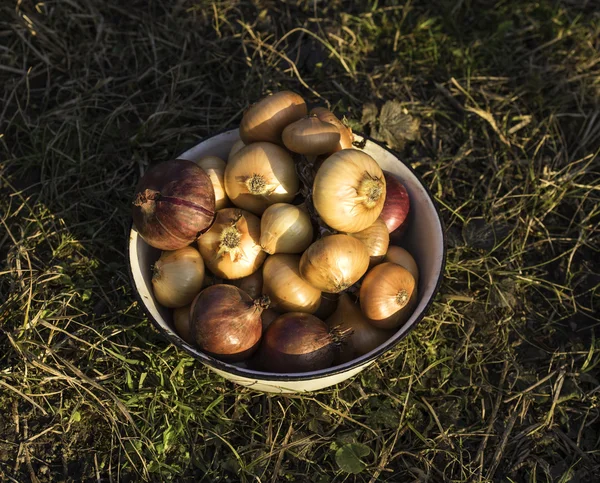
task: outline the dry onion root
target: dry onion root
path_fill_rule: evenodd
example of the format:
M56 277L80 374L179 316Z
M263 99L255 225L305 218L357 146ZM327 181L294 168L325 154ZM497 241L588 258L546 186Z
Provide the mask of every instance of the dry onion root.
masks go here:
M348 235L338 234L324 237L313 243L302 255L299 268L302 278L314 287L324 292L333 293L338 293L348 288L358 281L368 269L369 261L369 256L366 246L358 240Z
M268 142L258 142L248 145L239 150L229 161L226 167L224 180L226 192L232 203L257 215L262 215L268 206L277 203L288 203L293 200L299 190L299 181L291 155L284 148Z
M174 308L182 307L191 303L193 299L201 289L205 273L205 266L202 258L195 248L189 246L173 251L164 251L153 267L152 285L154 294L158 302L165 307Z
M259 245L260 233L260 220L253 214L237 208L226 208L217 212L216 220L210 229L198 239L198 247L207 267L217 276L230 280L249 276L261 266L266 256Z
M263 266L263 276L264 282L263 293L269 296L273 308L280 312L299 312L314 313L319 307L321 300L321 291L308 283L300 277L299 268L300 256L289 254L277 254L268 257Z
M321 166L315 176L313 187L313 201L315 209L326 224L338 231L349 233L354 233L365 229L372 225L379 216L383 208L386 195L386 184L382 170L374 159L364 152L354 149L345 149L332 154Z
M360 290L360 305L363 313L375 327L387 329L400 327L411 316L417 301L417 289L414 278L406 268L387 262L376 266L368 272L362 283Z

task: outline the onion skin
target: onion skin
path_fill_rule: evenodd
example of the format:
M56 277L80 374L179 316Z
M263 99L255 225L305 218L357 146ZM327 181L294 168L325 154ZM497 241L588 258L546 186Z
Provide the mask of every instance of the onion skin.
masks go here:
M212 227L203 235L199 238L198 243L199 250L206 265L212 273L222 278L230 280L246 277L258 270L266 257L259 244L260 234L260 220L253 214L237 208L226 208L219 211ZM227 246L227 239L225 235L229 230L240 235L236 246Z
M413 312L417 302L417 289L414 278L409 271L402 267L393 263L386 262L375 267L369 271L362 282L360 290L360 305L363 313L372 325L384 329L390 329L399 327L409 319Z
M354 233L365 229L374 223L381 213L386 197L386 185L382 170L374 159L366 153L356 149L344 149L333 154L323 162L316 174L313 185L313 202L316 210L325 223L335 230L348 233Z
M268 206L277 203L289 203L294 199L299 188L299 180L295 170L295 164L290 154L284 148L268 142L256 142L244 147L231 158L226 167L224 180L226 192L233 204L257 215L262 215Z
M325 320L334 313L337 307L339 296L339 294L334 294L322 292L321 297L321 301L318 309L314 313L313 315L322 320Z
M262 270L257 270L252 274L242 278L231 280L230 279L229 283L239 288L248 294L252 299L256 299L262 294L263 286L263 279Z
M324 292L333 293L338 293L348 288L358 281L367 271L370 259L366 246L358 240L348 235L338 234L324 237L313 243L302 255L299 268L302 278L314 287Z
M383 171L386 182L386 197L382 211L380 216L386 224L389 234L398 230L402 230L407 223L410 210L410 201L408 193L402 183L391 173Z
M331 111L323 107L318 107L311 109L310 114L315 115L322 121L332 124L337 127L340 133L340 139L338 143L330 152L336 152L340 150L353 148L353 142L354 138L351 129L343 124Z
M407 269L415 279L415 283L418 287L419 277L419 271L417 263L409 252L403 248L396 246L390 246L385 257L385 261L397 264Z
M277 203L268 207L263 214L261 218L261 225L260 244L264 251L270 254L283 253L301 253L310 245L313 239L313 227L309 214L300 207L285 203Z
M298 312L290 312L279 317L273 321L264 334L258 355L261 367L267 372L290 373L313 371L327 368L332 365L338 345L345 335L337 336L335 332L332 333L324 322L309 314Z
M155 263L153 269L152 284L154 296L159 303L165 307L176 308L190 304L194 298L200 291L204 280L205 270L203 259L195 248L188 246L174 251L163 251L159 259Z
M176 159L155 165L141 178L136 188L132 211L133 222L139 234L149 245L162 250L175 250L187 246L211 225L215 214L215 193L209 176L192 161Z
M278 144L281 143L281 134L285 127L307 115L307 107L303 98L299 95L290 91L281 91L263 98L246 110L242 118L239 131L242 141L247 145L254 142L265 141Z
M283 130L282 137L283 142L286 148L293 152L301 154L314 156L333 151L339 143L340 137L340 133L338 128L332 124L322 121L316 116L310 116L290 124Z
M239 140L235 142L232 146L228 155L228 160L229 160L240 150L245 146L244 142L240 139Z
M196 164L205 171L208 175L212 183L215 195L215 210L219 210L229 206L229 200L225 191L224 182L224 173L226 165L225 161L216 156L206 156L196 161Z
M287 312L297 312L314 313L318 308L321 301L321 291L309 284L300 276L299 269L300 256L289 254L277 254L268 257L263 266L263 276L264 282L263 293L269 296L272 308L282 313Z
M193 302L190 314L190 327L193 340L200 349L218 359L228 362L235 362L248 359L258 348L262 333L262 325L261 314L268 305L268 298L253 301L248 294L231 285L219 284L204 289Z
M193 345L194 341L191 335L190 324L190 314L191 304L186 305L186 306L174 309L173 314L173 321L175 328L176 333L186 342L191 345Z
M394 330L385 330L373 326L363 314L358 304L353 303L350 296L344 292L340 296L336 310L326 321L330 328L348 329L352 329L352 333L344 342L335 358L334 362L337 364L348 362L369 352L384 343L394 334Z
M272 323L275 320L281 315L280 313L273 309L269 308L269 309L264 310L261 315L262 325L263 329L263 333Z
M370 258L369 268L370 268L382 262L388 250L389 242L389 235L386 224L380 217L369 227L359 232L351 234L349 235L363 242L367 248Z

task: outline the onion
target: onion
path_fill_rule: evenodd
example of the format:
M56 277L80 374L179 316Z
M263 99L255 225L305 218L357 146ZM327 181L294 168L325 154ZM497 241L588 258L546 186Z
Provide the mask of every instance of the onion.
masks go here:
M270 372L291 373L321 370L331 366L339 345L349 335L348 331L330 330L326 324L312 315L300 312L292 312L279 316L265 331L258 354L259 361L263 369Z
M380 217L369 227L359 232L354 233L349 235L363 242L367 248L370 258L369 268L382 262L388 249L389 243L389 235L386 224L384 222Z
M327 236L318 240L309 247L302 255L299 268L302 278L313 286L324 292L338 293L350 287L361 278L368 269L369 261L369 256L366 246L358 240L348 235L338 234Z
M271 323L281 315L280 313L273 309L269 308L269 309L264 310L261 315L263 333L271 324Z
M417 301L417 289L414 278L409 271L402 267L393 263L386 262L375 267L368 272L362 283L360 290L360 304L362 312L369 320L372 325L381 328L396 328L403 324L411 316Z
M394 263L403 267L409 271L415 280L415 283L418 287L419 275L419 271L416 262L412 256L408 251L403 248L396 246L390 246L384 261Z
M244 142L240 139L239 140L235 142L232 146L228 155L228 160L229 160L240 150L245 146Z
M344 149L348 149L353 148L353 137L352 130L346 126L329 110L323 107L315 107L310 112L311 115L317 115L320 120L332 124L337 127L340 133L340 139L338 144L332 150L332 152L338 151Z
M351 335L346 339L334 361L339 364L350 361L367 353L381 345L393 335L394 331L386 330L375 327L371 325L360 309L359 305L352 302L351 298L348 294L344 293L340 295L336 311L326 321L330 328L353 329Z
M191 334L197 346L203 351L223 361L240 361L248 358L257 350L262 332L261 312L269 305L268 297L261 297L253 301L250 296L238 288L231 285L219 284L204 289L193 302L191 310L190 323Z
M382 212L380 216L386 224L389 234L402 228L407 222L407 218L410 210L410 201L408 193L402 183L391 173L383 171L386 183L386 196Z
M300 207L285 203L277 203L268 207L261 218L261 227L260 244L264 251L270 254L281 253L301 253L311 244L313 237L313 228L309 214Z
M173 320L176 332L183 340L189 344L194 344L190 329L190 314L191 304L186 305L186 306L174 309L173 314Z
M205 274L205 269L203 259L195 248L189 246L173 251L164 251L153 267L152 284L154 294L156 299L161 305L171 308L181 307L191 303L195 296L200 292Z
M336 310L338 302L339 294L334 294L322 292L321 297L321 301L318 309L314 313L315 316L322 320L326 320Z
M248 276L230 281L232 285L236 286L245 292L253 299L258 298L262 294L263 286L263 279L262 270L256 270L254 273Z
M149 245L162 250L175 250L187 246L209 227L214 218L215 208L215 196L213 187L208 175L192 161L178 159L158 164L149 170L140 180L136 188L136 194L133 202L132 213L134 224L139 234Z
M263 278L264 282L263 291L271 300L273 308L280 312L300 312L313 313L318 309L321 298L321 291L315 288L301 278L299 270L300 255L277 254L267 257L263 267Z
M305 155L311 155L315 156L333 151L339 143L340 137L340 133L338 128L332 124L321 121L316 115L303 118L295 122L288 125L283 131L282 136L283 142L286 148L293 152Z
M373 158L367 154L356 149L344 149L333 154L321 165L316 174L313 186L313 202L316 210L325 223L336 230L348 233L354 233L365 229L374 223L381 213L386 196L386 185L382 170Z
M198 246L201 254L207 266L215 275L227 279L236 279L248 276L255 272L262 264L266 256L259 245L260 233L260 220L253 214L237 208L226 208L217 212L216 220L210 229L198 239Z
M281 133L286 126L308 114L305 102L302 97L297 94L290 91L282 91L263 98L255 104L251 106L245 111L240 124L240 136L244 143L248 144L260 141L267 141L273 143L281 143Z
M196 164L204 170L208 175L212 183L215 195L215 210L219 210L228 206L229 204L229 200L225 191L224 184L224 173L226 165L225 161L216 156L206 156L197 161Z
M230 159L225 170L225 189L231 201L236 205L258 215L262 214L267 207L275 203L287 203L293 200L299 188L299 181L291 155L284 149L274 144L265 142L256 142L241 149Z

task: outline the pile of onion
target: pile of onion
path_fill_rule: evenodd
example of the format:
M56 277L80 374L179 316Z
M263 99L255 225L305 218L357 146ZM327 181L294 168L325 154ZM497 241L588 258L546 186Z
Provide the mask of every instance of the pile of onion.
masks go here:
M155 302L172 310L173 329L183 341L210 356L245 369L268 372L291 373L315 371L351 361L383 346L412 315L418 300L419 267L408 250L398 245L410 224L410 196L399 176L381 169L376 159L354 145L353 131L330 110L319 106L309 110L302 96L286 90L262 98L244 112L239 131L240 137L227 152L198 158L195 162L178 159L154 166L140 180L132 203L135 228L148 244L163 251L152 266L152 285Z

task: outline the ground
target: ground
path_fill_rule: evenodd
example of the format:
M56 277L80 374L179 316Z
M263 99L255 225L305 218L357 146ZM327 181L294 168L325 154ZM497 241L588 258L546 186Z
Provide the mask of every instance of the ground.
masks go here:
M30 2L2 0L0 10L0 479L8 481L394 481L523 481L590 482L600 470L599 283L600 16L596 2L583 0L386 2L298 1L103 0ZM416 169L439 203L447 235L448 255L442 288L425 320L399 346L366 371L339 386L310 395L272 396L240 388L210 372L156 332L135 300L125 266L132 191L141 173L152 163L171 158L212 133L238 124L244 109L263 94L282 89L298 91L311 103L329 106L359 132L371 133L389 143Z

